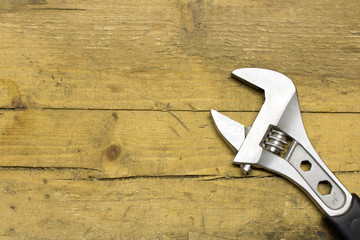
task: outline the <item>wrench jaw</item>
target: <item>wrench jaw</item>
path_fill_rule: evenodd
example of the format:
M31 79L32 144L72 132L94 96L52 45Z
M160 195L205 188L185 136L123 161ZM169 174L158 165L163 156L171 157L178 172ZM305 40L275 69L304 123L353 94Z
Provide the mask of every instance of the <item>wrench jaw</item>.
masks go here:
M241 124L220 113L213 109L211 109L211 115L217 130L219 134L228 145L235 154L240 148L245 138L245 129L244 125Z
M261 109L245 139L241 139L241 145L238 140L235 145L239 147L233 163L243 166L253 166L266 169L270 171L278 174L286 178L295 184L307 194L325 215L330 216L335 216L343 214L350 208L352 197L348 191L328 168L316 152L307 136L302 120L299 104L295 87L290 79L282 74L270 70L253 68L237 69L232 73L234 77L255 87L264 91L265 95L265 101ZM226 123L219 118L216 121L212 112L215 124L219 128L225 128ZM320 183L326 183L330 188L329 192L324 193L319 190ZM219 131L222 136L230 145L234 145L229 135L223 131ZM240 126L232 125L234 129L228 128L226 132L233 132ZM283 149L284 143L289 142L289 147ZM303 168L304 163L310 166L309 169ZM244 126L240 124L242 131Z
M245 126L241 124L216 111L216 110L212 109L211 111L211 115L217 130L219 134L235 154L236 153L238 152L244 140L246 135L246 131ZM241 165L242 174L249 174L252 170L250 165L246 164Z
M256 118L245 140L233 161L234 164L241 164L244 160L248 164L256 165L259 162L263 149L260 145L260 143L264 137L264 134L268 129L270 125L276 126L280 120L288 104L294 95L296 95L296 89L292 82L289 78L282 74L271 70L255 68L243 68L232 71L232 75L237 79L263 90L265 95L265 101Z

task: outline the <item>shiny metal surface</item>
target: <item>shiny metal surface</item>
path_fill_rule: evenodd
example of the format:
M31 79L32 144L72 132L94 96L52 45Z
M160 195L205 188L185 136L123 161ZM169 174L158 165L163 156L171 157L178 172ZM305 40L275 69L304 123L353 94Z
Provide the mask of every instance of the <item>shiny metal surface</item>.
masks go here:
M288 145L287 138L286 134L278 130L276 130L273 128L272 128L266 138L264 142L264 145L265 149L275 154L279 155L282 153L281 152L285 151L285 145Z
M217 130L220 135L228 145L233 151L234 153L238 152L245 138L245 129L244 125L241 124L220 113L215 110L212 109L211 112L212 118L215 124ZM242 171L245 175L252 171L251 170L251 166L248 164L244 164L246 165L241 165Z
M291 80L282 74L271 70L254 68L245 68L234 70L232 73L233 77L250 85L264 91L265 97L265 101L256 118L242 146L233 160L234 164L257 164L259 161L263 151L263 149L260 145L264 137L264 136L270 125L276 126L282 117L289 102L296 93L296 89Z
M211 112L212 118L215 124L217 130L224 140L235 153L239 150L245 138L245 129L244 125L241 124L222 114L212 109Z
M328 168L316 152L307 136L302 120L296 91L295 87L290 79L280 73L270 70L254 68L245 68L233 71L233 76L238 79L255 87L264 91L265 97L265 101L251 128L242 143L229 133L234 132L240 132L244 129L243 125L235 124L227 118L219 117L218 114L211 114L217 118L214 122L221 129L220 134L227 141L230 146L240 146L233 162L235 164L250 164L256 167L260 167L284 176L298 186L310 197L323 213L329 216L335 216L345 213L350 207L352 196L348 191ZM287 137L292 140L292 143L284 155L278 155L266 149L264 142L270 131L270 129L274 127L287 135ZM318 190L321 183L326 183L331 186L330 192L325 194ZM305 163L310 166L309 169L303 169L301 165ZM228 126L227 122L232 122Z

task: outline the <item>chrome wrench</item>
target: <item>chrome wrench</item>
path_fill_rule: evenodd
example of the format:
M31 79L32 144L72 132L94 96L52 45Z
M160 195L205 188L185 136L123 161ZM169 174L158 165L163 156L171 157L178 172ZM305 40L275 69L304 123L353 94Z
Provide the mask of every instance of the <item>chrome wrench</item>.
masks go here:
M296 89L291 80L282 74L271 70L255 68L244 68L233 71L232 76L241 81L263 91L265 95L265 101L253 124L246 134L244 126L213 110L211 112L214 121L219 133L232 149L237 153L232 163L240 165L245 173L250 171L252 166L266 169L287 178L307 194L313 201L324 215L326 220L342 239L360 239L360 198L355 194L351 194L335 176L321 159L311 144L308 138L302 121Z

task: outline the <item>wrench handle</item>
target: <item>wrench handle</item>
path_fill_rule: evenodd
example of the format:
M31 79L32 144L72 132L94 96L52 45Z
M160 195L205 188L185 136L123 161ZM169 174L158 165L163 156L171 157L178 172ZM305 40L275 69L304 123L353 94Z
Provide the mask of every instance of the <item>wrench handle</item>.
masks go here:
M329 216L325 217L325 220L330 226L338 235L339 239L350 240L360 240L360 199L356 194L352 194L352 202L350 207L348 211L345 213L341 215L337 216Z

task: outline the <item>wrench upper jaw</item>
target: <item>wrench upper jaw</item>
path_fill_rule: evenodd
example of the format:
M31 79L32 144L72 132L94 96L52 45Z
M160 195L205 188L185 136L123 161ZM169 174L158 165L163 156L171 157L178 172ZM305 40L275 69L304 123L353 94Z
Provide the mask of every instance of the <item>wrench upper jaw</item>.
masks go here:
M249 164L256 165L260 160L263 150L261 143L270 126L276 126L280 120L289 103L296 93L296 89L291 80L283 74L268 69L252 68L242 68L233 71L232 74L235 78L254 86L258 89L263 89L265 96L265 101L256 118L247 136L233 161L234 164Z
M260 91L264 92L266 98L278 97L282 98L284 103L286 104L286 98L289 102L291 96L296 93L296 89L294 85L290 79L286 76L278 72L271 70L267 69L255 68L241 68L233 71L232 76L242 82Z

